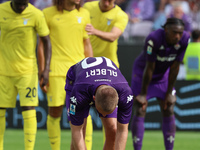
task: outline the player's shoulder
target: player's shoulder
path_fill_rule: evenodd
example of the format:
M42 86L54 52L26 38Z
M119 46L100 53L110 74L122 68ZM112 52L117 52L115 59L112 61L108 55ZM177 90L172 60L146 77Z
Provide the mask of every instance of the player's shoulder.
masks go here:
M51 6L49 7L48 7L44 9L43 10L44 13L47 14L54 14L57 10L56 6Z
M29 3L27 8L25 9L27 9L26 12L27 13L31 14L34 18L34 15L37 19L37 16L43 16L43 15L42 11L34 6L30 3Z
M10 6L10 2L8 1L0 4L0 8L4 8Z
M84 8L89 9L96 9L96 7L99 7L98 3L100 2L98 1L92 1L90 2L86 2L83 6Z
M190 41L190 34L186 31L184 31L181 39L181 43L184 43L182 44L187 43L187 45Z
M127 12L126 14L118 5L115 5L114 9L115 11L113 12L115 12L117 16L121 17L125 17L128 18Z
M6 11L9 10L10 5L10 1L6 1L8 2L1 3L0 6L0 12ZM1 14L0 13L0 15L1 15Z
M79 12L86 14L89 14L89 12L86 8L82 7L80 7Z
M147 36L146 41L149 45L154 46L162 41L163 41L163 38L165 38L164 34L164 30L163 29L159 29L154 31L153 31Z

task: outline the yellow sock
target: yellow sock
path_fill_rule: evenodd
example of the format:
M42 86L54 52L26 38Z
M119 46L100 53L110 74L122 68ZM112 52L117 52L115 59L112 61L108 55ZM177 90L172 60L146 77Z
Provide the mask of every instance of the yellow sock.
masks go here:
M4 139L4 135L6 126L6 121L5 117L6 109L0 109L0 150L3 150L3 144L4 140L2 139Z
M25 146L25 150L33 150L34 148L36 135L37 129L37 123L36 114L36 110L26 110L28 111L23 111L22 114L24 122L24 138Z
M106 136L105 135L105 131L104 127L102 127L103 135L103 145L105 142Z
M49 115L47 117L47 129L50 142L50 143L52 150L60 150L61 132L60 125L60 121L61 117L55 118L54 118Z
M87 149L88 150L92 150L92 141L93 127L91 115L90 114L87 118L86 132L85 141Z

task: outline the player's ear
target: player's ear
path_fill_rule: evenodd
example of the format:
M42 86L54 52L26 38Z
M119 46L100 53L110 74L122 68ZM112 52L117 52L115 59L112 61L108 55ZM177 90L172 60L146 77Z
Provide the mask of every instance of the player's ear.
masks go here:
M95 96L93 96L93 100L95 101Z

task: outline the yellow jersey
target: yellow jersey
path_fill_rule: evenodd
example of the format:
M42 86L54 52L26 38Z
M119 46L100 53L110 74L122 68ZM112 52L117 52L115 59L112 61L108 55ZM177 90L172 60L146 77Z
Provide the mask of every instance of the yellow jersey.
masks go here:
M190 43L189 43L184 56L183 63L184 61L184 65L186 68L186 80L200 80L200 43L196 42L192 42Z
M37 32L41 36L46 36L49 34L49 30L46 24L44 16L42 12L29 3L25 10L20 14L14 12L11 7L10 2L11 1L0 4L0 41L0 75L11 76L18 76L24 74L28 74L37 73L38 69L37 70L36 48L37 36Z
M119 6L115 5L115 7L110 10L106 12L102 12L99 7L99 1L91 1L93 2L89 2L85 3L83 7L87 9L90 13L91 24L95 27L93 28L100 30L104 32L110 32L114 26L118 28L123 32L128 22L128 17L127 15ZM104 56L110 59L119 67L119 64L117 55L118 43L118 39L113 42L110 42L103 40L100 38L94 35L93 34L90 38L91 44L92 44L93 52L94 57Z
M70 67L84 58L85 58L84 51L84 45L83 40L89 38L89 37L85 29L86 24L90 23L89 13L86 9L82 8L78 9L80 10L75 9L71 11L63 10L63 12L58 11L55 5L51 7L47 8L43 10L47 24L50 30L50 38L52 46L52 55L50 67L50 76L66 76L67 72Z

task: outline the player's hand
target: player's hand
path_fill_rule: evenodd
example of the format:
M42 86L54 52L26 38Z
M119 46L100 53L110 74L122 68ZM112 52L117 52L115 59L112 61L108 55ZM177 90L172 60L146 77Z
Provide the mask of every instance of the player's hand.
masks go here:
M88 35L94 35L95 33L95 29L92 24L87 24L85 28L86 32L87 30Z
M42 91L46 93L47 92L47 88L49 79L49 70L45 69L41 74L39 78L40 82L39 83L42 90Z
M166 95L164 105L164 110L168 109L166 108L168 107L175 103L176 101L176 96L171 94L171 93L167 94Z
M147 104L146 95L138 95L137 97L136 95L136 100L142 105L142 109L145 110L146 110Z

